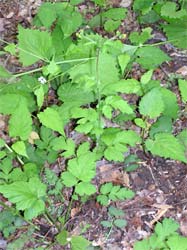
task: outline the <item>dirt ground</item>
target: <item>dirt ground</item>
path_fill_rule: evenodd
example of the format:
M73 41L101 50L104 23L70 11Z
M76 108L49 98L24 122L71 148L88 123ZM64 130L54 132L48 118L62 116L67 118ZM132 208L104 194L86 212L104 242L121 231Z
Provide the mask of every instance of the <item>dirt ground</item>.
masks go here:
M165 217L171 217L177 220L180 224L180 231L182 235L187 236L187 165L171 160L167 160L157 157L153 157L149 154L145 155L140 149L137 149L137 154L140 160L140 167L135 171L127 174L123 170L123 166L113 165L105 161L99 162L97 167L99 182L111 181L131 188L135 191L136 195L133 200L115 203L116 207L122 209L125 213L125 218L128 224L124 229L120 229L114 228L109 235L107 230L100 225L100 221L107 219L107 211L93 200L88 201L79 211L76 203L74 204L75 214L69 223L68 227L74 231L79 231L88 223L90 226L85 235L99 249L108 250L132 250L133 243L137 240L144 238L151 233L156 222ZM17 25L20 24L26 27L30 26L32 18L41 2L40 0L22 0L18 1L14 0L5 0L0 2L0 38L10 42L15 42L17 30ZM163 84L171 80L171 76L177 72L187 78L187 55L170 45L164 45L163 48L173 59L170 63L164 64L156 70L155 78L161 80ZM131 31L138 30L139 28L134 16L130 15L127 22L120 29L127 34ZM0 58L4 66L13 71L19 72L20 68L19 64L10 57ZM184 114L181 120L177 120L174 131L178 132L187 127L187 115ZM53 237L52 228L41 221L39 233L44 234L48 231L48 238ZM6 245L6 240L0 236L0 249L5 249L2 244ZM155 37L164 38L163 34L156 30L153 30ZM6 126L6 119L0 117L0 130L1 130L3 125ZM135 69L131 76L138 78L141 72ZM177 91L175 81L170 83L173 91ZM115 1L115 5L118 6L122 1ZM86 4L81 7L88 8ZM53 249L63 249L57 247ZM0 137L3 133L0 131ZM34 250L36 248L31 244Z

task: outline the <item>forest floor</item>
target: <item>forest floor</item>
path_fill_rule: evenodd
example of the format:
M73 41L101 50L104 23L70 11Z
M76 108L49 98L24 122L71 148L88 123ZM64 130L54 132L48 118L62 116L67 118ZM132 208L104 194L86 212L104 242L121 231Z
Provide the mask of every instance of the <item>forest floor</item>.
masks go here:
M71 213L71 221L69 226L74 232L79 231L88 226L88 228L85 234L88 239L99 249L114 250L131 250L135 241L147 237L151 233L156 222L166 217L170 217L176 219L180 225L180 231L182 235L187 236L187 165L173 160L167 160L147 154L145 155L140 149L136 149L136 153L140 159L139 163L140 165L138 169L129 173L124 173L122 165L114 165L105 161L98 162L97 173L97 181L99 185L106 182L111 182L132 188L136 193L135 198L129 201L116 202L116 207L122 209L125 213L125 218L127 221L127 226L123 229L113 228L109 235L109 230L101 226L100 221L107 219L107 213L106 208L100 206L93 200L88 201L81 208L75 203ZM18 1L14 0L0 1L0 37L8 42L12 42L16 41L17 26L20 24L26 27L30 26L32 18L41 2L40 0L36 1L32 0L27 1L23 0ZM173 91L177 93L176 83L172 76L177 72L187 78L187 56L180 51L169 44L162 46L163 50L173 59L170 63L165 63L155 71L155 77L164 84L169 83ZM128 35L130 31L135 31L140 29L133 15L130 15L128 19L121 27L121 31ZM21 66L11 57L7 57L1 62L8 70L19 72ZM47 233L46 238L53 237L50 226L41 221L39 222L41 230L40 234L44 235ZM175 122L175 131L178 132L187 127L187 116ZM0 249L6 249L6 243L19 237L21 233L16 231L15 235L11 235L11 239L6 240L0 235ZM4 129L7 125L7 120L5 116L0 116L0 137ZM163 34L153 26L154 38L163 37ZM132 75L134 78L139 79L141 72L135 67ZM34 249L31 243L26 249ZM115 1L115 6L119 6L120 1ZM86 3L80 8L88 8ZM53 249L62 249L62 247L57 247Z

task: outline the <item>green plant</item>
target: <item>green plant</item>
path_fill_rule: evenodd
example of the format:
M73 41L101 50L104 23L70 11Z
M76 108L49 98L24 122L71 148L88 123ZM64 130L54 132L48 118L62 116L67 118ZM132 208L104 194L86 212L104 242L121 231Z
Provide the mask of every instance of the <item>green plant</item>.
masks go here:
M48 2L41 5L33 21L35 28L26 29L21 26L18 27L18 44L10 44L5 41L3 53L9 53L17 58L24 68L24 71L13 74L0 66L0 113L8 117L8 124L7 133L10 140L7 142L0 138L0 192L11 204L10 208L2 204L6 210L13 209L15 217L0 227L5 237L17 227L15 221L18 216L36 229L36 225L32 225L32 220L40 216L55 227L57 231L56 239L62 246L71 243L73 249L87 249L88 241L81 236L71 235L67 228L70 210L74 201L82 202L91 198L97 191L96 186L92 182L96 175L96 166L98 161L104 158L109 161L126 164L128 172L136 168L138 160L136 156L129 156L131 147L138 147L157 156L187 162L186 128L178 135L173 135L172 125L178 117L180 108L175 94L167 88L161 85L159 80L152 80L155 68L167 61L172 59L158 47L161 43L155 44L147 43L152 37L152 28L144 28L141 33L134 32L129 35L130 44L125 44L115 36L110 39L102 36L84 27L87 22L75 6L82 1L71 0L67 2L55 3ZM126 188L107 182L100 187L99 194L96 199L100 204L108 206L113 201L134 198L134 192ZM113 9L104 1L93 1L103 9L99 14L107 31L114 31L125 16L126 10L121 8ZM166 22L164 29L170 38L173 34L169 31L170 26L177 25L168 12L164 1L160 1L155 5L151 2L145 2L135 1L133 6L135 11L139 8L143 15L156 8ZM131 70L135 61L146 72L138 79L128 78L128 74ZM182 101L186 106L186 80L179 79L179 85ZM186 15L183 9L177 11L169 4L177 21L182 22ZM119 220L111 211L114 225L121 225ZM174 44L184 48L184 39L180 39ZM136 96L137 101L133 102L129 101L128 95ZM57 210L53 202L62 202ZM53 164L57 164L58 169L55 173ZM6 225L10 225L10 231L6 231ZM63 167L58 163L63 161ZM29 66L28 72L24 67ZM64 195L68 189L68 196ZM47 241L46 246L52 244Z
M100 188L100 195L97 196L97 200L100 204L105 205L109 205L111 201L115 201L119 200L130 199L134 197L134 192L126 188L122 187L121 187L118 185L114 185L111 183L105 183L107 184L103 184Z
M162 250L160 249L169 250L186 250L187 248L187 238L185 237L180 236L177 231L179 227L178 223L171 219L166 218L161 222L163 223L158 222L155 227L154 233L148 238L141 241L135 243L134 248L134 250Z

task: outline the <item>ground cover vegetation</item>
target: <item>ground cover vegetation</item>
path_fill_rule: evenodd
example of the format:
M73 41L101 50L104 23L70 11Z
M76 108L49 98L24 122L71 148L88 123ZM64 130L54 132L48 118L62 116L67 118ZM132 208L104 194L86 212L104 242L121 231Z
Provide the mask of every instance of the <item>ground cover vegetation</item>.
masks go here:
M46 2L42 4L33 20L33 27L26 28L19 25L16 44L3 41L5 45L1 55L8 53L18 58L23 67L23 71L15 74L0 66L0 113L8 117L8 133L10 142L0 138L0 192L2 196L0 229L6 239L17 230L25 230L26 233L8 244L7 249L24 249L25 244L38 229L37 218L41 218L54 227L54 238L52 242L39 237L32 238L37 244L36 249L53 249L55 244L75 250L96 249L84 236L85 228L77 235L73 235L68 228L71 207L77 202L83 205L90 200L95 200L101 206L107 207L109 219L101 222L104 228L125 227L126 223L123 211L115 207L115 201L131 199L136 195L133 190L110 182L97 186L94 181L97 176L97 163L103 159L113 163L123 164L126 172L137 170L139 160L135 153L137 148L148 154L187 163L187 128L176 134L173 129L174 122L187 112L187 80L178 76L177 80L179 96L153 77L155 69L171 59L159 46L168 42L180 49L187 49L187 34L186 30L187 12L187 1L148 1L136 0L131 4L138 21L146 26L139 32L131 32L127 41L124 34L119 31L120 23L127 17L128 9L123 7L112 8L109 1L101 0L92 1L95 14L90 19L86 18L86 13L80 13L77 7L83 0L71 0L57 3ZM171 219L165 219L156 225L155 231L151 237L134 244L134 250L187 250L187 238L178 235L178 224ZM148 26L156 23L167 37L166 41L152 43L152 28ZM135 62L143 70L139 80L132 77L130 72ZM55 164L59 167L56 172L52 168ZM76 140L78 135L82 136L80 141Z

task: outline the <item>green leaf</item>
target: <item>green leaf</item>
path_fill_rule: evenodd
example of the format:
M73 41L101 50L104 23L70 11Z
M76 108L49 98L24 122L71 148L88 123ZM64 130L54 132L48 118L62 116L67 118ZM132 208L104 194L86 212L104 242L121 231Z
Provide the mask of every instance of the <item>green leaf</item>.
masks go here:
M144 239L144 240L136 242L134 246L134 250L150 250L149 240L148 239Z
M121 21L117 20L116 21L114 20L107 20L104 24L104 29L108 32L112 32L116 30L120 25Z
M136 55L138 57L136 60L143 68L148 69L153 69L160 65L164 62L166 61L170 61L170 57L166 54L160 49L156 47L150 46L145 46L147 47L142 47L137 50Z
M68 171L64 172L61 174L62 183L63 182L65 186L70 187L75 186L77 184L78 180L75 176Z
M185 155L187 160L187 129L185 129L181 131L177 136L177 138L181 143L184 147L185 149Z
M101 221L101 224L103 227L110 228L112 227L112 222L108 221Z
M157 155L161 157L175 159L173 160L178 160L186 163L187 161L186 157L185 156L185 149L184 147L177 138L170 134L166 133L160 133L155 135L155 140L147 139L145 143L146 144L146 148L154 155Z
M39 110L42 106L44 101L44 88L42 85L34 91L35 96L36 94L37 99L37 103Z
M171 219L166 218L161 222L163 223L160 223L158 222L155 227L155 232L161 240L163 240L167 237L173 234L178 230L179 226L179 224L175 222L175 221Z
M127 151L126 145L125 147L123 144L123 149L120 151L116 149L116 146L111 146L107 147L107 148L104 152L104 156L107 160L112 161L116 161L123 162L124 158L124 152Z
M187 250L187 238L185 237L183 237L179 235L174 235L176 236L169 237L168 242L167 240L167 244L170 248L170 250Z
M179 79L178 82L179 88L183 103L187 103L187 80L185 80Z
M140 34L137 32L131 32L130 36L129 37L129 38L132 44L133 43L135 45L139 45L143 44L149 39L152 37L151 32L152 32L152 28L149 27L147 28L142 29L142 32Z
M77 158L72 159L68 161L68 171L73 175L80 180L84 182L89 182L95 175L95 157L93 153L89 152L85 152L85 154L83 155L81 155Z
M127 54L122 54L118 56L118 60L121 70L122 74L123 74L127 66L130 61L130 56Z
M155 1L145 0L135 0L133 3L133 9L136 11L140 11L143 13L141 14L146 14L151 8Z
M165 32L167 36L169 41L174 45L180 48L185 49L187 48L187 44L186 42L187 38L186 25L186 19L178 21L176 21L169 24L165 25L162 26L164 31Z
M145 84L149 83L149 82L151 79L153 74L153 70L150 70L148 71L141 76L141 83L145 85Z
M10 78L12 76L11 73L8 72L4 67L0 65L0 78Z
M162 6L161 11L161 15L165 17L168 17L172 19L181 18L187 15L187 13L185 9L183 9L177 10L177 4L174 2L170 2L168 1Z
M151 118L155 118L160 116L160 115L164 110L164 103L162 99L162 96L160 92L160 89L156 88L155 88L150 91L144 96L142 98L139 104L139 110L141 114L145 116L149 116Z
M141 118L138 118L134 119L135 124L140 127L142 128L146 128L147 126L146 122L142 119Z
M124 214L123 210L117 208L113 206L110 206L108 210L109 214L112 216L117 217L124 216Z
M123 20L125 18L127 11L127 9L123 8L110 8L110 9L102 13L102 16L110 19L117 20Z
M151 127L150 132L150 137L153 138L155 134L164 132L167 133L171 133L172 131L172 119L169 117L165 116L161 116Z
M24 29L20 25L18 29L19 32L18 36L19 44L18 42L19 54L20 61L24 66L28 66L31 65L40 60L48 61L51 57L53 53L52 45L52 41L51 37L48 32L44 31L28 29Z
M11 137L15 137L19 136L22 140L27 140L32 130L32 122L31 115L24 101L21 101L15 110L11 117L9 121L9 133Z
M24 156L28 158L28 157L25 144L23 141L19 141L15 142L12 146L12 149L18 154Z
M119 96L109 96L107 97L106 97L105 101L107 105L111 105L113 108L118 109L122 112L128 114L133 114L133 110L129 104L128 105L127 101L123 100L123 98Z
M161 87L160 92L162 96L162 99L164 103L164 108L163 115L168 116L168 117L176 119L178 115L178 111L179 109L178 107L176 95L171 91L167 89L163 88L162 89Z
M43 25L44 26L47 28L49 28L56 19L57 17L56 12L54 6L54 4L50 3L43 3L40 7L38 11L37 16L40 20L40 21Z
M14 113L14 112L19 104L22 98L24 99L21 95L17 94L2 94L4 95L0 95L0 113L3 114L10 114Z
M36 217L40 214L45 210L45 204L43 200L43 199L46 195L46 187L43 183L42 184L38 178L32 178L27 182L19 181L11 184L3 185L0 186L0 191L5 197L9 199L9 201L16 204L17 211L18 210L24 210L25 212L24 214L26 219L30 220L35 217Z
M5 51L10 53L11 55L16 56L17 52L16 51L17 47L16 44L12 43L11 43L6 46L4 48Z
M110 193L111 189L112 191L113 184L111 183L105 183L107 184L103 184L100 189L100 191L102 194L106 194Z
M90 242L81 236L73 236L71 240L71 242L72 250L86 250L87 248L90 244Z
M79 182L76 186L75 188L75 192L81 196L85 195L89 195L87 196L94 194L96 192L96 188L93 184L85 182Z
M38 116L39 119L42 124L48 128L49 128L60 133L61 135L65 135L64 133L63 124L63 120L61 118L60 114L55 109L47 107L44 111L39 113Z
M68 232L65 230L64 230L59 233L58 234L56 237L57 241L60 245L64 246L69 242L67 240L68 236Z
M127 225L127 221L123 219L115 219L117 220L113 220L115 221L113 222L115 226L119 228L123 228Z
M105 195L98 195L97 198L97 203L98 201L101 205L106 206L109 204L109 198Z

